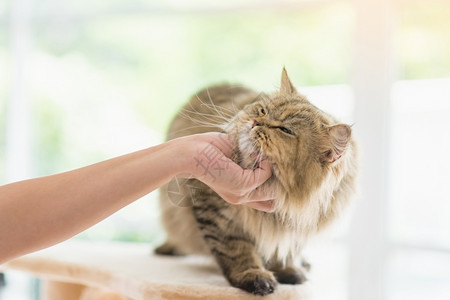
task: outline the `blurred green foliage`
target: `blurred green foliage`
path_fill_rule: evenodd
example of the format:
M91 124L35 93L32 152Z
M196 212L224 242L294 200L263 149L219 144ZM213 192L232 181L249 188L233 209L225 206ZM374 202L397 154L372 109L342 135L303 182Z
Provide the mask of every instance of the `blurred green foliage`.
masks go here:
M400 29L397 38L399 46L398 56L400 63L400 76L405 79L437 78L442 77L450 77L450 2L439 1L432 5L427 1L418 1L411 3L406 3L401 7L400 14Z
M271 91L278 83L281 68L285 65L298 85L313 85L342 83L347 80L348 72L352 18L351 10L345 5L334 5L311 12L257 13L173 16L156 16L134 15L102 16L81 23L59 24L48 22L37 28L37 42L42 51L63 58L75 54L80 55L114 86L119 85L127 90L130 102L143 117L147 119L150 126L160 131L164 130L177 109L193 93L209 84L225 81L247 84L261 90Z
M64 165L63 159L64 155L62 150L64 141L64 129L61 127L63 116L58 108L53 102L48 99L35 102L39 104L33 108L35 116L34 122L37 126L34 127L33 138L34 136L35 154L36 168L43 174L50 174L61 168L61 165Z

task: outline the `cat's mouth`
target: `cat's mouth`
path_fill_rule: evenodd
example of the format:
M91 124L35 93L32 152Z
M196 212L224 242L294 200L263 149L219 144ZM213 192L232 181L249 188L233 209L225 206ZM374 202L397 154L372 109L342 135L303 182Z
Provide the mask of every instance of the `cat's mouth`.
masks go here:
M240 155L239 162L242 167L250 169L255 169L259 167L262 160L267 159L265 155L260 141L256 138L252 132L251 124L247 124L241 127L241 131L238 138L238 147Z

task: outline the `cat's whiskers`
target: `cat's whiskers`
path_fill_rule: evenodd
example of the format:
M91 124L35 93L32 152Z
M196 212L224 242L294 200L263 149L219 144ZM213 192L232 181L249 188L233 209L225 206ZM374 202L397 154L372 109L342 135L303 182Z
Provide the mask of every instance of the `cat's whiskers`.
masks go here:
M219 116L223 118L229 119L233 117L237 112L239 110L233 111L228 109L228 112L225 116L225 111L223 110L227 110L226 108L222 107L221 106L219 111L218 107L213 103L211 96L209 92L209 89L206 89L207 95L208 95L208 99L210 103L206 103L202 101L202 100L198 95L198 93L196 96L197 100L201 103L199 107L206 107L216 113L217 114L213 114L213 116Z
M221 106L218 106L213 103L210 104L202 102L204 103L202 104L208 107L214 107L219 108L222 112L226 112L230 115L235 115L241 110L235 105L234 101L230 101L231 107L229 108Z
M262 145L260 145L260 146L257 153L256 154L252 154L256 156L253 164L252 169L255 169L260 166L260 165L262 161L262 153L263 155ZM254 147L257 149L257 147L256 147L258 143L255 141Z
M213 119L211 120L217 119L221 120L228 121L233 117L231 116L226 116L211 114L203 112L195 111L197 110L192 110L184 109L181 113L185 116L190 113L190 114L194 115L207 119Z
M231 113L224 112L225 108L220 107L221 113L219 110L212 102L212 104L204 103L197 95L197 99L201 102L200 107L205 107L210 109L213 113L209 113L201 112L194 108L192 104L190 105L192 110L185 108L181 111L179 113L180 116L198 125L192 126L175 131L172 132L172 134L178 134L181 132L196 128L209 127L211 128L211 131L217 131L218 128L225 132L230 123L233 118L236 118L237 111L236 107L236 112L230 109L226 109Z
M257 156L255 163L255 167L256 166L259 168L261 166L263 155L263 148L261 143ZM259 178L258 179L259 181Z
M229 110L233 112L233 110L236 115L241 109L239 109L236 105L234 101L231 102L232 107L233 108Z
M231 101L232 108L228 108L221 106L218 107L213 101L209 91L209 89L206 89L207 96L210 103L205 103L198 95L198 93L196 96L197 100L201 103L200 107L204 107L208 108L212 111L217 112L211 116L217 117L219 116L226 121L225 123L220 125L219 127L225 131L227 126L233 118L235 118L240 110L235 104L234 101ZM192 108L192 103L191 106Z
M197 118L193 118L193 117L187 114L180 112L179 115L184 118L192 122L193 123L198 124L193 126L183 128L178 130L172 131L172 135L176 135L180 133L180 132L187 131L190 129L199 128L210 127L212 132L213 131L218 131L218 128L225 132L224 128L229 124L229 120L202 120ZM190 113L194 113L196 112L192 112Z
M209 108L211 108L212 107L219 116L224 117L224 115L218 110L216 105L214 105L214 104L209 91L209 87L208 89L207 87L206 92L208 96L208 99L210 103L211 106L206 106ZM206 103L202 103L203 106ZM199 98L198 95L197 98Z
M223 110L225 109L221 107L220 109L223 111L219 112L216 113L218 113L220 117L227 118L231 118L235 116L236 114L237 113L233 113L230 109L230 112L227 112ZM211 109L212 111L212 109L216 110L217 109L216 107L211 105L211 104L204 103L199 106L204 107Z
M232 118L228 118L220 116L213 115L196 111L186 110L186 109L181 112L180 111L180 116L184 117L192 122L200 125L204 125L210 127L221 127L225 124L229 123L231 119ZM194 118L192 115L196 116L198 118Z

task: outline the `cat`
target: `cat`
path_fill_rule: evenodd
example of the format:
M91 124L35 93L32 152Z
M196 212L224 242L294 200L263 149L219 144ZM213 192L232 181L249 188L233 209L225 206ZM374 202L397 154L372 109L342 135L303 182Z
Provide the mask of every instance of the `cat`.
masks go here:
M300 284L305 281L308 263L302 262L301 251L309 237L320 231L336 218L349 201L354 192L357 173L357 146L351 133L351 127L338 121L316 107L297 91L283 67L280 90L271 94L258 93L247 88L225 84L210 87L201 91L190 99L171 124L168 135L168 140L185 135L213 131L225 132L232 137L234 150L233 160L245 168L256 168L263 157L271 163L273 176L260 187L276 190L275 211L270 213L255 210L245 206L228 204L206 185L196 179L186 179L184 184L174 181L163 187L161 193L162 222L167 233L167 241L154 251L159 254L180 255L193 253L213 255L229 283L233 286L257 295L266 295L274 292L278 283L291 284ZM170 192L182 195L184 200L174 205Z

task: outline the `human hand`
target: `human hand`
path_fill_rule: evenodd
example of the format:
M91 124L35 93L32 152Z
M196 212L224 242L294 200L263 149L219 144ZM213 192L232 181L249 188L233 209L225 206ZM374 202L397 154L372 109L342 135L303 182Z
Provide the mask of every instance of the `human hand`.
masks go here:
M244 205L261 211L270 212L274 211L274 201L275 195L274 191L260 188L263 183L270 178L272 174L270 164L267 160L262 160L259 167L256 170L244 169L231 160L232 150L232 142L228 135L211 131L210 133L198 134L181 138L180 142L184 142L183 149L190 149L183 152L189 169L192 176L208 185L210 187L227 202L237 205Z

